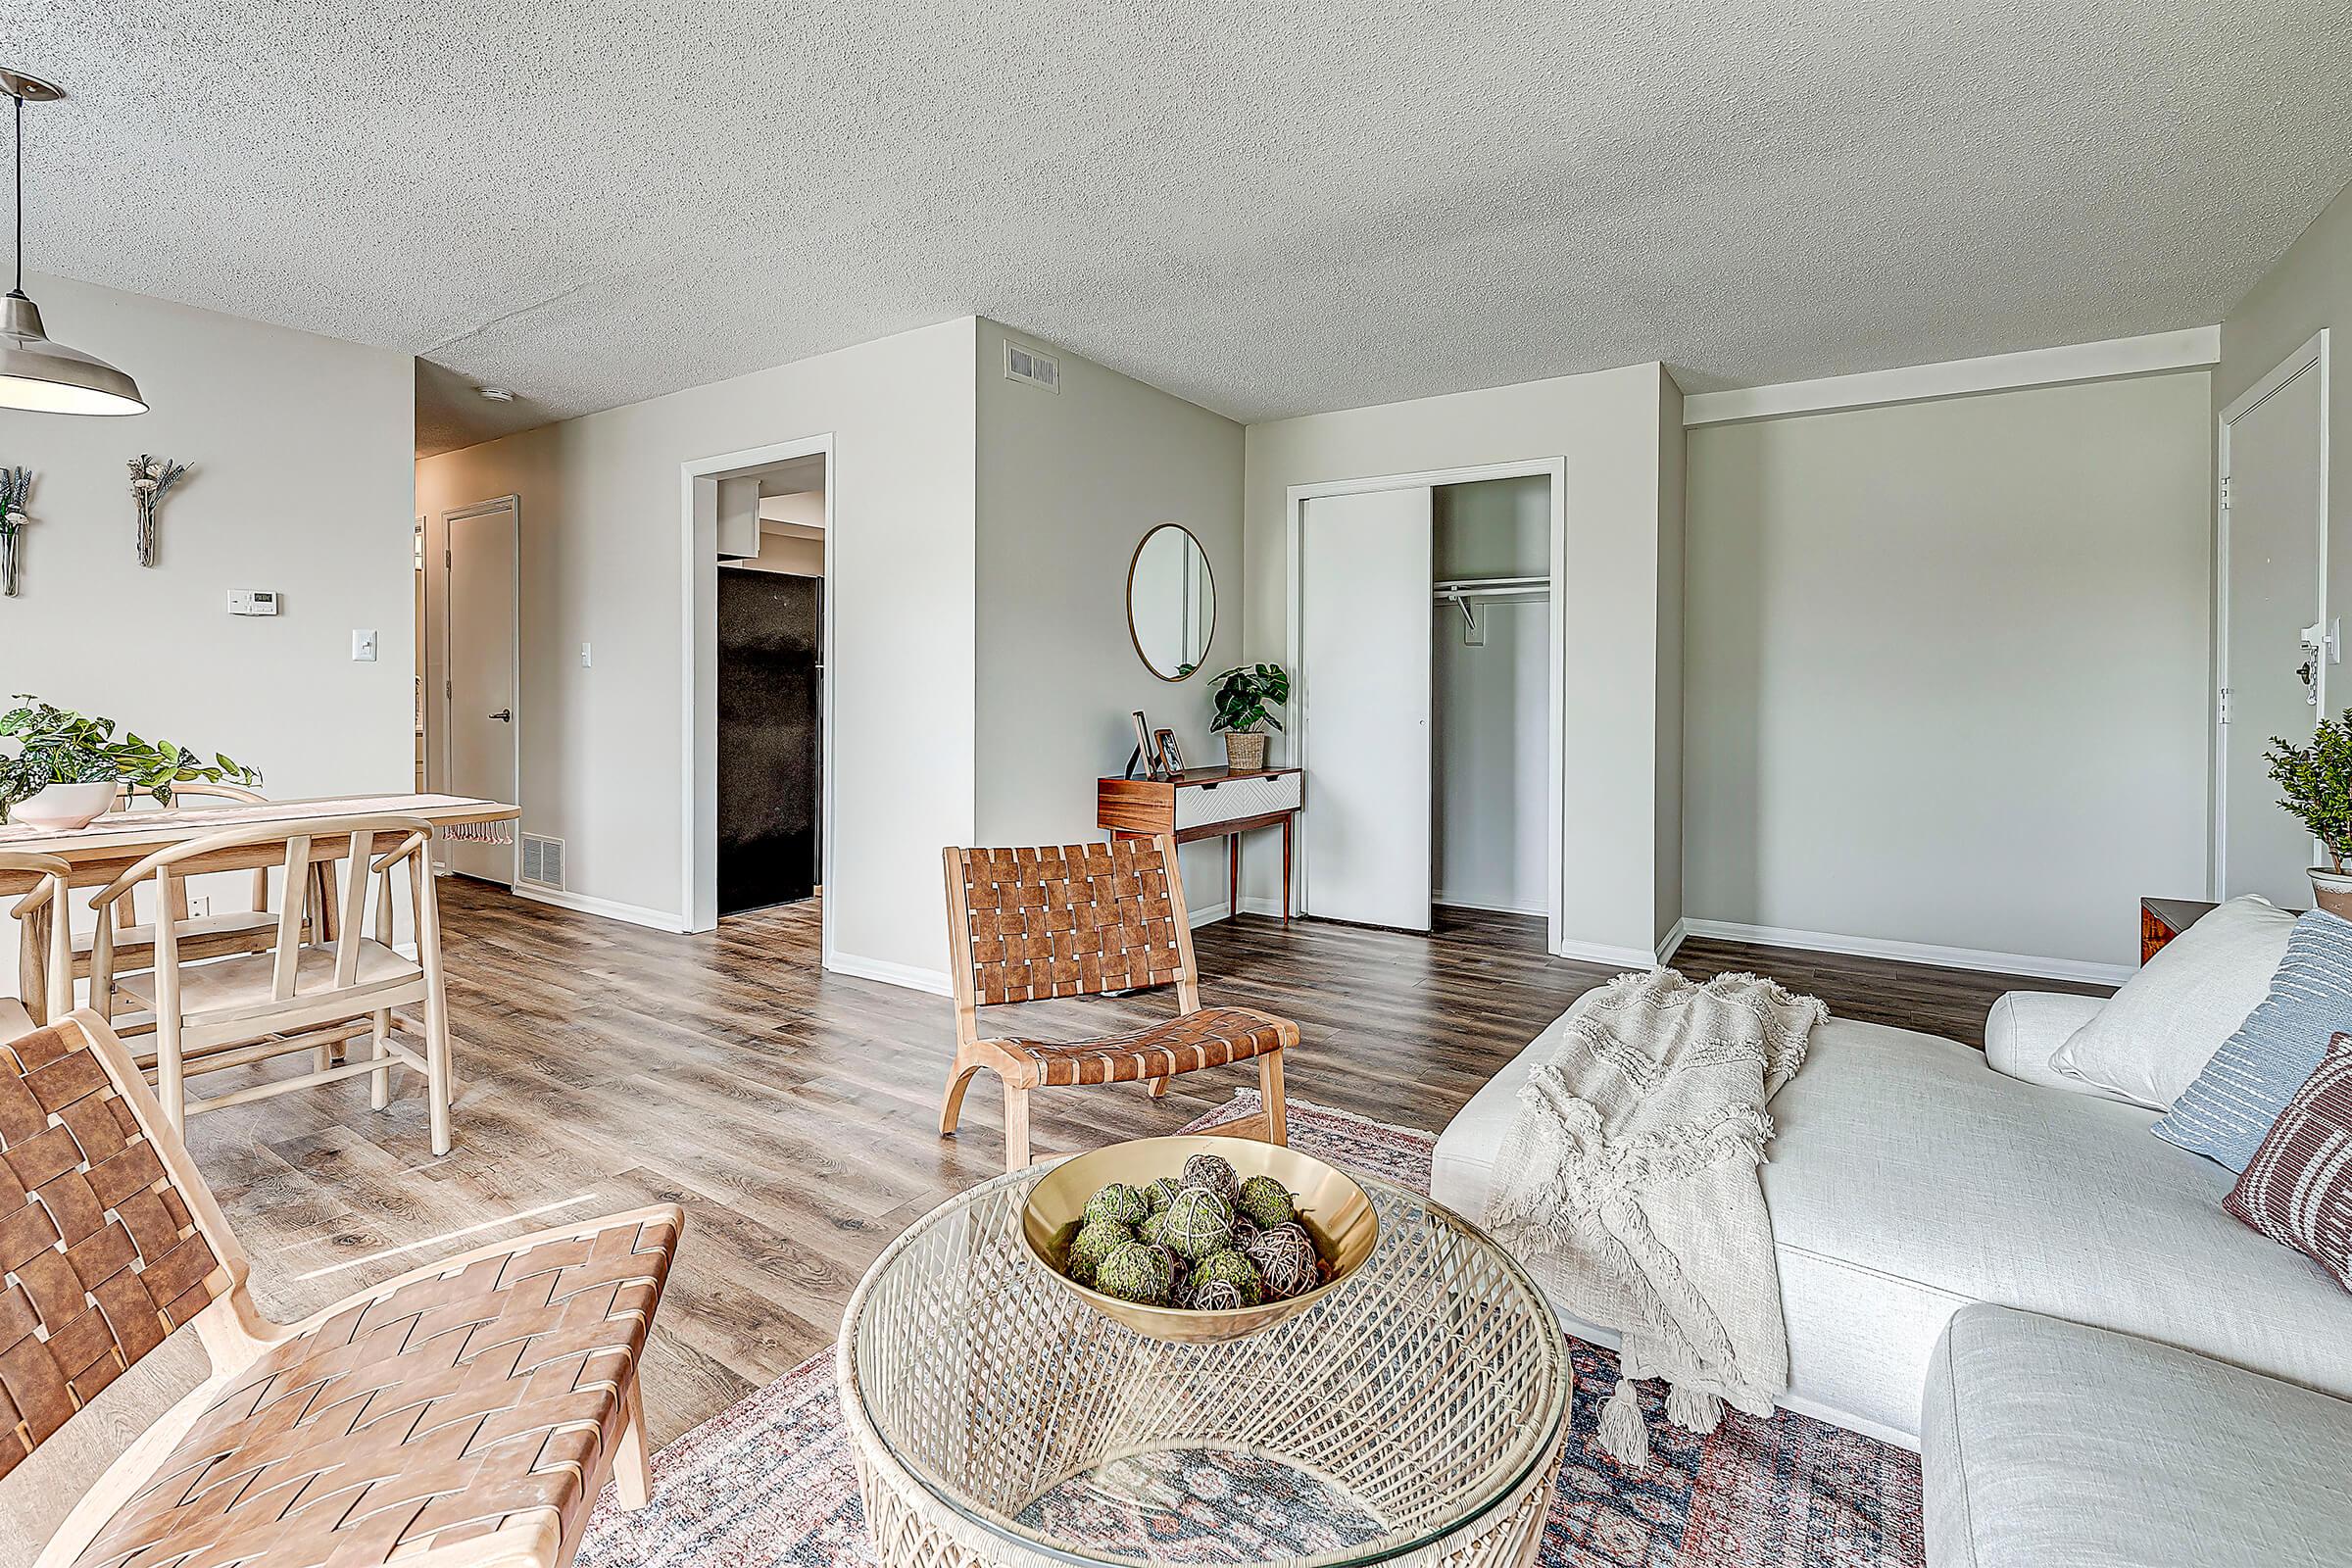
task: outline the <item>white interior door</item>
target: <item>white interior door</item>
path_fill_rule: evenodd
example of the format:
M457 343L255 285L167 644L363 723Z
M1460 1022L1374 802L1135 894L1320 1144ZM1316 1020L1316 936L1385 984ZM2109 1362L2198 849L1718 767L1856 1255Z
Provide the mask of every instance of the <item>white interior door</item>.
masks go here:
M2308 906L2312 893L2304 869L2314 862L2311 837L2278 807L2278 791L2267 774L2263 754L2273 737L2303 745L2311 738L2327 673L2325 653L2305 646L2305 630L2323 620L2323 368L2313 362L2234 416L2227 416L2223 483L2223 549L2226 577L2219 876L2223 898L2254 892L2289 907Z
M513 802L517 800L516 622L518 514L516 501L509 498L445 514L445 763L442 787L452 793ZM512 886L516 847L445 840L439 858L450 870Z
M1303 760L1307 773L1303 909L1321 917L1427 931L1431 914L1431 694L1432 490L1419 487L1307 499L1301 509L1298 688L1304 703Z

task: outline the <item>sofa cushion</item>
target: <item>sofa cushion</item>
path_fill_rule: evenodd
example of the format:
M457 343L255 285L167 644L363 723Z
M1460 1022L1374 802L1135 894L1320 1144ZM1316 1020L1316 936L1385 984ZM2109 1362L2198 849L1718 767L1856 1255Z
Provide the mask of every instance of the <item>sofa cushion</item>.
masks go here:
M2155 1126L2158 1136L2215 1160L2231 1172L2242 1171L2291 1098L2318 1067L2330 1036L2352 1019L2352 922L2316 908L2300 917L2265 997Z
M1790 1351L1791 1406L1895 1442L1916 1437L1921 1384L1938 1332L1958 1305L1988 1299L2144 1334L2329 1391L2352 1393L2352 1300L2313 1262L2267 1241L2222 1211L2228 1173L2147 1135L2151 1111L2093 1097L2025 1084L1992 1071L1982 1054L1950 1040L1835 1017L1814 1032L1806 1065L1770 1105L1778 1130L1760 1176L1773 1221ZM1557 1023L1483 1089L1447 1128L1435 1152L1433 1196L1475 1221L1482 1216L1528 1074L1554 1051Z
M2325 1059L2275 1124L2225 1202L2229 1211L2263 1234L2315 1259L2348 1290L2352 1290L2352 1033L2333 1034Z
M1984 1033L1986 1057L1991 1067L2007 1076L2036 1085L2112 1098L2125 1098L2059 1072L2051 1057L2062 1045L2101 1011L2109 999L2064 993L2013 991L1998 998L1987 1014Z
M2128 980L2106 1006L2057 1049L2051 1063L2059 1072L2153 1109L2169 1108L2264 998L2295 928L2295 917L2249 895L2223 904L2171 941Z
M1924 1394L1922 1433L1925 1542L1930 1568L2140 1568L2152 1564L2196 1564L2204 1568L2316 1568L2352 1561L2352 1494L2342 1484L2352 1460L2352 1403L2142 1340L2000 1307L1973 1305L1954 1315L1936 1351Z

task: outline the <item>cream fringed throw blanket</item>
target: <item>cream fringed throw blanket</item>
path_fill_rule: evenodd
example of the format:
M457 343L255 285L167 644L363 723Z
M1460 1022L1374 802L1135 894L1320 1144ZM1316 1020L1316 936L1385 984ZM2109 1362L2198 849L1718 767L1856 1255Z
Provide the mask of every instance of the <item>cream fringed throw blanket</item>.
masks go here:
M1622 976L1585 998L1559 1022L1560 1048L1520 1092L1521 1107L1484 1222L1577 1317L1622 1334L1621 1379L1601 1414L1600 1442L1624 1465L1647 1464L1647 1435L1634 1384L1651 1376L1669 1380L1668 1418L1696 1432L1714 1429L1724 1402L1766 1416L1787 1386L1788 1356L1771 1224L1756 1171L1774 1128L1764 1108L1802 1063L1811 1028L1829 1016L1824 1004L1749 974L1721 975L1700 987L1663 969Z

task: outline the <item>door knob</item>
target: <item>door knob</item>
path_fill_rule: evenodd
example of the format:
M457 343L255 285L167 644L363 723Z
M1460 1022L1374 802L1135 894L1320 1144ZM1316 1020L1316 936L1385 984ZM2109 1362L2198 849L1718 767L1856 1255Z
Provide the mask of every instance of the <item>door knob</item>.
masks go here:
M513 718L512 709L503 709L486 716L490 719L505 722L511 722Z

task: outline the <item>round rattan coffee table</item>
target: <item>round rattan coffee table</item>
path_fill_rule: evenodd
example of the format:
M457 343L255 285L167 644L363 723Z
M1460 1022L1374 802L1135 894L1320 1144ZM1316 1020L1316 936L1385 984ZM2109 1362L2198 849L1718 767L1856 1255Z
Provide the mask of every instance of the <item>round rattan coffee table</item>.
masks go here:
M1382 1226L1377 1250L1352 1278L1298 1316L1249 1339L1200 1347L1150 1340L1100 1315L1043 1270L1019 1236L1030 1170L987 1181L917 1221L872 1266L847 1307L836 1371L875 1552L883 1568L1046 1568L1050 1565L1220 1564L1304 1568L1408 1561L1420 1568L1512 1568L1533 1554L1558 1468L1572 1383L1564 1343L1546 1303L1523 1271L1474 1228L1408 1189L1363 1178Z

